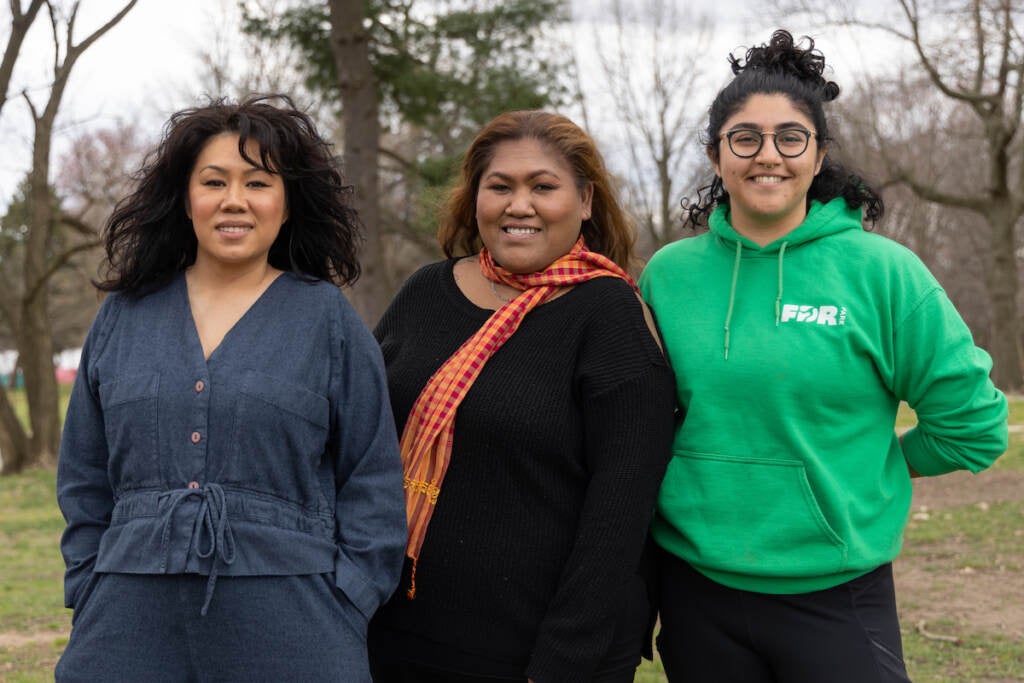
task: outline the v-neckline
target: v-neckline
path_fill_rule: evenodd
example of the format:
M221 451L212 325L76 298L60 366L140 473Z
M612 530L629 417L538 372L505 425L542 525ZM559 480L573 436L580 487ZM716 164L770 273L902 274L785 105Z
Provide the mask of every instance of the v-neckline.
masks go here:
M216 346L210 352L208 356L204 352L202 340L199 333L198 327L192 307L185 273L181 272L180 285L185 308L190 325L191 339L203 364L207 366L225 345L235 332L269 294L279 281L286 275L288 271L282 271L269 283L259 295L246 309L224 334Z

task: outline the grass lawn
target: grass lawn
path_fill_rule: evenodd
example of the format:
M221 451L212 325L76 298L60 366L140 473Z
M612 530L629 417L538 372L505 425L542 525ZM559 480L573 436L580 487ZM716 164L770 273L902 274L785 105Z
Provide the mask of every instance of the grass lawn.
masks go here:
M55 474L51 471L33 471L10 477L0 478L0 680L10 683L53 681L53 668L66 642L70 624L70 612L63 607L63 563L57 546L64 523L54 499Z
M8 396L15 412L24 425L28 425L28 409L25 394L23 390L12 390L8 389ZM58 384L60 407L60 414L64 415L70 395L72 386L68 384Z
M1009 451L990 471L975 478L983 499L960 500L959 483L924 492L927 512L916 502L906 533L904 550L897 562L897 585L907 663L914 683L1024 683L1024 513L1024 432L1012 431ZM66 642L71 616L62 606L62 563L57 544L64 523L54 500L55 473L51 471L33 471L0 479L0 682L23 683L53 681L52 669ZM666 680L659 662L643 662L634 680L643 683L662 683ZM1024 425L1024 397L1011 400L1011 423ZM902 409L899 420L903 427L913 424L913 413ZM986 482L1003 485L985 490Z

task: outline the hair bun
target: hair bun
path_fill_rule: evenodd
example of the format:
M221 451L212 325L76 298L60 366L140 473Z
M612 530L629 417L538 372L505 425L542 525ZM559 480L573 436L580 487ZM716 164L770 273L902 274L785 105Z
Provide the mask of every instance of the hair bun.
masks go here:
M841 88L835 82L826 80L822 75L825 68L825 56L818 50L814 49L814 40L806 35L803 39L807 42L807 47L803 48L797 45L791 33L783 29L775 30L768 44L749 48L742 60L730 54L729 59L733 73L737 75L746 71L767 71L790 75L821 90L823 101L832 101L838 97Z

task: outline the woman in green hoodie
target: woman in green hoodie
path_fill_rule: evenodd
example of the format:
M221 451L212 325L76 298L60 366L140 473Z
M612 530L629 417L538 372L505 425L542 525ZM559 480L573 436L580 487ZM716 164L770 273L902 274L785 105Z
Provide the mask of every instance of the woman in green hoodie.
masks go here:
M692 225L707 224L710 232L666 246L650 260L639 285L656 316L677 378L677 400L687 415L675 433L674 454L661 489L652 534L660 548L661 630L657 643L670 681L729 683L858 683L906 681L890 563L898 553L911 499L911 476L986 469L1006 448L1006 399L990 382L991 359L979 347L937 281L909 250L861 227L882 217L883 205L875 190L828 155L830 136L822 105L838 96L839 86L822 78L824 59L811 40L802 48L787 31L776 31L769 43L749 50L744 59L730 58L735 77L717 96L710 109L706 149L716 176L688 212ZM893 429L899 401L914 407L920 423L899 439Z

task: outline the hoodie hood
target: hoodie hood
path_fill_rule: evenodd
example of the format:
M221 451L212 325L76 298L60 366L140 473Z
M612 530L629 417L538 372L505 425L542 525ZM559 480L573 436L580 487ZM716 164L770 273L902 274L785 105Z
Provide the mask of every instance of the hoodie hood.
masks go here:
M722 245L734 250L735 256L730 288L729 301L724 324L724 358L728 360L731 332L730 327L741 264L745 249L753 255L778 254L778 265L777 293L775 299L775 326L779 326L781 305L784 287L784 259L787 249L791 250L815 240L842 232L862 229L860 208L850 208L841 196L824 204L812 199L807 215L802 223L791 232L766 245L762 246L741 235L730 225L729 206L720 204L709 217L709 230Z
M751 240L739 234L731 225L728 205L718 205L709 218L709 229L719 240L727 242L732 249L737 241L746 249L750 249L762 254L777 252L785 248L790 250L799 245L844 231L862 229L862 208L849 208L844 198L838 197L826 203L815 200L811 201L807 215L802 223L789 233L762 247Z

